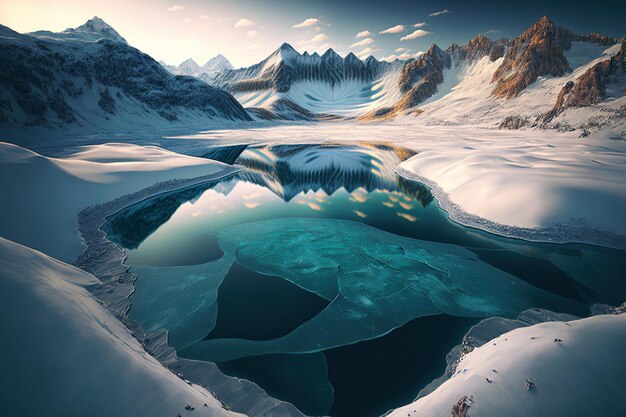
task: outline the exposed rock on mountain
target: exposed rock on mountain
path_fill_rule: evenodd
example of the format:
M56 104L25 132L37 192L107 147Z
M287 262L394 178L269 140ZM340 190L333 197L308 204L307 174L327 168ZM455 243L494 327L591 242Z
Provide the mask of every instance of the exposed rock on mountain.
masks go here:
M493 96L509 98L516 96L523 90L542 76L549 75L557 77L572 71L564 52L570 49L572 41L584 41L597 43L601 45L610 45L618 42L614 39L606 36L593 33L588 35L578 35L566 29L557 26L545 16L520 36L511 40L508 45L506 54L503 62L494 75L492 82L496 84L493 92Z
M19 34L2 25L0 29L0 66L4 69L0 74L0 118L5 125L24 126L62 126L70 124L82 127L105 122L113 118L118 123L133 127L133 121L145 124L188 119L201 120L250 120L249 116L237 101L229 94L193 78L171 75L149 56L123 42L102 38L96 41L76 40L72 38L52 41L45 38ZM95 27L92 19L84 27ZM99 27L107 29L103 21Z
M399 80L399 88L403 95L392 107L377 109L365 115L361 120L387 119L399 113L415 107L434 95L438 90L438 85L444 82L444 70L457 66L464 62L472 62L489 55L490 61L495 61L503 56L506 39L495 41L488 38L481 34L463 46L453 44L445 51L441 50L437 45L433 44L428 51L417 59L404 64Z
M605 98L607 85L613 82L618 82L619 78L626 79L626 40L621 45L620 51L610 59L600 62L589 69L580 77L575 82L569 81L563 88L559 94L555 107L555 111L559 112L566 108L579 107L584 107L599 103Z
M415 61L405 64L403 68L399 83L400 90L406 94L404 98L396 106L403 110L413 107L433 95L437 90L437 84L443 83L443 70L451 67L452 63L450 54L441 50L438 46L433 44L426 53L421 56Z
M61 32L54 32L43 30L30 33L30 35L41 37L45 37L63 40L79 40L91 42L96 41L103 38L118 42L127 43L125 39L114 29L100 18L95 16L84 24L76 28L69 28Z

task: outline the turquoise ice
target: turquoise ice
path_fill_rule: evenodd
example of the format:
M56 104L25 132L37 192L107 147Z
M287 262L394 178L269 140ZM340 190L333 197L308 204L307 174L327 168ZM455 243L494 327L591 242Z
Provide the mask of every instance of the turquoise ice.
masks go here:
M163 328L169 330L169 345L179 349L201 339L214 328L217 316L217 296L219 286L233 263L235 257L226 253L221 259L201 265L164 267L133 266L132 271L138 274L140 282L133 295L130 317L140 323L147 332Z
M238 339L221 339L200 341L182 350L181 356L212 361L222 361L261 354L315 352L381 336L417 317L444 313L464 317L513 316L529 307L563 305L573 302L539 289L478 259L476 255L461 246L423 241L394 235L360 223L342 220L303 218L283 218L237 225L222 230L219 235L220 245L227 256L235 256L238 262L250 269L269 275L280 276L301 287L332 301L325 310L284 337L268 341L257 341Z

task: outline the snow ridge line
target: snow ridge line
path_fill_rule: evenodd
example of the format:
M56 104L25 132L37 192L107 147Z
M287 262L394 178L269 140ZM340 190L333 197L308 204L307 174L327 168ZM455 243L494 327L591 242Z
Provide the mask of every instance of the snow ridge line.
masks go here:
M553 223L546 227L529 228L507 225L495 222L465 211L457 204L452 201L449 196L436 182L399 166L394 169L395 173L408 180L421 183L428 187L442 209L447 212L450 220L462 225L505 237L535 242L559 244L572 243L588 244L622 250L626 250L626 236L622 235L593 226L584 218L573 218L567 221Z
M90 273L100 280L101 284L85 288L112 313L131 333L142 345L144 349L165 367L180 377L202 386L224 404L224 408L243 413L271 417L305 417L292 404L272 398L263 390L254 383L224 375L213 363L192 361L176 357L176 350L167 344L167 331L163 330L147 334L140 324L128 317L130 302L137 276L129 271L130 267L124 264L126 257L122 248L107 239L103 228L108 217L129 206L157 195L220 180L244 171L244 167L233 165L225 168L217 173L194 178L169 180L123 196L109 202L88 207L82 210L78 215L78 231L86 247L82 254L73 261L72 265ZM183 369L194 375L199 374L209 376L204 378L183 377ZM245 393L250 394L250 402L241 398Z

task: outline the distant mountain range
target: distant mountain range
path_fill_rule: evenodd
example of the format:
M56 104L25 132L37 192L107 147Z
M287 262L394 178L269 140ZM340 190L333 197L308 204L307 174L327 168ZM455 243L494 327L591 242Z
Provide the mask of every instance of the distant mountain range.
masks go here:
M220 72L226 70L233 69L232 64L223 55L219 54L209 60L202 66L196 63L193 59L189 58L178 65L169 65L162 61L158 62L171 73L177 75L187 75L196 77L208 82L213 80L214 77Z
M0 122L3 130L38 127L48 128L73 128L91 131L122 131L183 125L210 126L216 122L232 120L246 121L251 120L250 116L230 94L192 77L171 75L149 56L132 47L112 28L99 18L95 17L81 26L58 33L43 31L26 34L20 34L4 26L0 26Z
M626 83L623 40L598 34L578 35L544 17L521 35L511 40L505 39L493 40L481 34L462 46L454 44L444 50L433 44L428 51L419 57L408 61L382 62L371 56L362 61L350 52L344 59L330 49L323 54L300 54L288 44L284 44L266 59L248 68L222 70L210 83L231 93L252 113L261 118L318 119L341 116L367 121L385 120L411 114L431 123L462 124L468 123L498 125L504 128L516 128L533 125L568 130L587 125L594 119L589 127L617 125L624 114ZM595 106L586 116L578 114L574 119L554 120L568 109Z
M626 64L624 40L598 34L578 35L543 17L517 38L493 40L481 34L464 45L453 44L444 50L434 44L420 57L406 61L384 62L370 56L363 61L350 52L343 58L331 48L323 54L298 53L291 45L284 43L264 60L247 68L234 69L224 56L218 55L201 66L190 58L176 67L158 62L127 44L124 38L101 19L95 17L83 25L57 33L46 31L21 34L0 26L0 87L0 118L2 125L50 127L72 125L109 129L201 125L218 120L324 120L341 118L372 122L402 118L407 123L462 125L479 125L509 129L534 127L581 131L583 137L591 130L611 129L626 138Z

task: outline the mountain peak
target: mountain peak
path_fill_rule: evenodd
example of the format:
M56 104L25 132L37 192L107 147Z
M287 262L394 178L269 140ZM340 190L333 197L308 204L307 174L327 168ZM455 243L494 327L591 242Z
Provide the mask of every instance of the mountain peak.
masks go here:
M292 52L290 51L296 52L296 51L289 43L285 42L280 46L279 50L282 51L287 51Z
M105 38L117 41L126 43L126 40L111 26L98 16L94 16L94 17L88 20L82 25L74 29L68 29L68 31L76 32L80 33L80 32L93 35L100 35Z
M327 60L338 60L342 58L331 48L330 48L322 55L322 59Z

